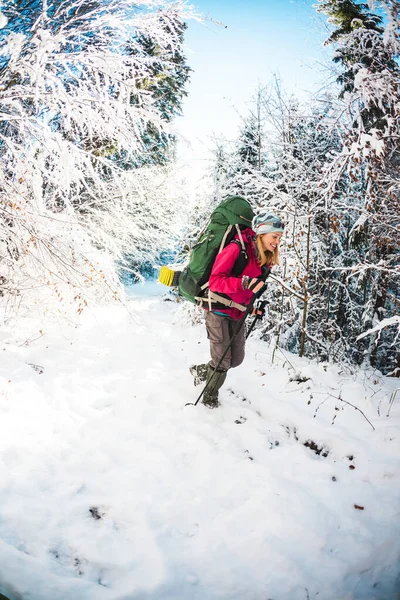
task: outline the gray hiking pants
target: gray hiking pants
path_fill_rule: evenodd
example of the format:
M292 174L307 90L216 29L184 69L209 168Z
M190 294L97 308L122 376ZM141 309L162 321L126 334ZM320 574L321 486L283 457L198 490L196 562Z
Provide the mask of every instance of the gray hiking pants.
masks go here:
M228 345L232 337L238 329L240 322L207 311L205 320L207 332L207 336L210 342L211 365L215 368L218 364ZM244 323L237 334L230 348L218 368L220 370L227 370L239 366L243 361L245 353L245 343L246 329Z

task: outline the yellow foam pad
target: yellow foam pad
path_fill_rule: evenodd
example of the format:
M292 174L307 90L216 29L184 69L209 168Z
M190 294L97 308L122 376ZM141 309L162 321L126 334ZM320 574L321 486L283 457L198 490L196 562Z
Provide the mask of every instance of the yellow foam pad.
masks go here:
M158 279L159 282L167 286L171 286L174 278L175 271L172 270L167 267L163 266L164 267L161 267Z

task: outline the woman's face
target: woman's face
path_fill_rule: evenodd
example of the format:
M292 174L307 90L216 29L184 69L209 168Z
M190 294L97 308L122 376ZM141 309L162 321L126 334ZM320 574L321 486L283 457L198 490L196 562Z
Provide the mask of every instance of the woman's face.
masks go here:
M261 239L264 250L272 252L274 252L276 248L278 248L281 240L282 234L281 232L274 232L270 233L266 233L261 235Z

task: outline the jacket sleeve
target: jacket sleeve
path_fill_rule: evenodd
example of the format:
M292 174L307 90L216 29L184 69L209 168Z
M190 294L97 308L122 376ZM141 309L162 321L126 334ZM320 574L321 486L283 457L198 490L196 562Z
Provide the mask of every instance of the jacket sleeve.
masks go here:
M243 290L242 285L242 277L231 276L231 272L238 257L240 252L239 244L231 243L221 251L217 256L212 269L209 281L209 288L211 291L223 293L229 295Z

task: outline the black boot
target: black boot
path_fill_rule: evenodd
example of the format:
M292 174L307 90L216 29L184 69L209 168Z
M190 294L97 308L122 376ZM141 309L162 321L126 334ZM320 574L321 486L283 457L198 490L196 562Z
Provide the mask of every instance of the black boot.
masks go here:
M207 373L207 387L205 391L202 399L202 403L209 408L216 408L219 406L218 395L219 390L222 386L226 378L227 372L223 370L219 370L215 372L212 366L208 365ZM211 384L208 384L209 380Z
M188 368L190 372L194 378L194 385L197 386L206 381L207 377L208 364L201 364L197 365L192 365Z

